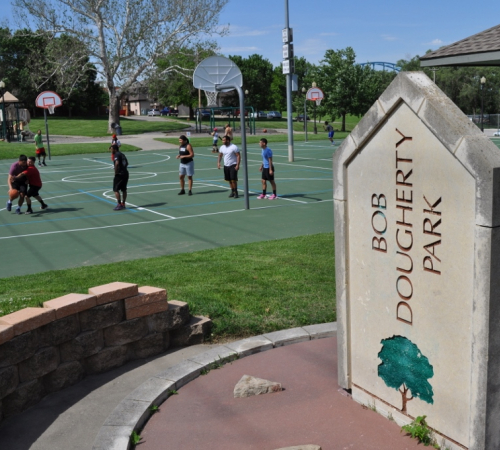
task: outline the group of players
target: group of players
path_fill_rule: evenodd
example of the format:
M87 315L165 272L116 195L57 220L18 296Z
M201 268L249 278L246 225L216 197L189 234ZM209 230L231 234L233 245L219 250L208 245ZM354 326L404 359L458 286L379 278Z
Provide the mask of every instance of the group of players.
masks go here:
M20 155L19 160L11 165L8 176L9 196L6 206L7 211L12 211L12 201L18 198L18 205L15 210L16 214L21 214L21 209L25 199L27 204L27 210L25 214L33 214L31 198L35 198L40 202L42 211L48 207L39 194L42 184L40 173L36 167L36 158L32 156ZM221 139L223 143L219 150L217 128L212 134L216 139L213 146L213 152L218 154L217 168L221 169L221 161L224 160L224 177L231 189L230 198L239 198L237 185L238 175L241 159L240 152L237 146L231 143L232 137L232 131L228 123L225 130L225 134ZM126 208L127 188L129 177L127 157L120 151L121 143L114 134L110 148L114 171L113 189L117 202L114 210L118 211ZM185 177L188 176L188 195L192 195L192 191L194 171L194 149L185 135L181 135L179 139L179 153L176 159L180 159L179 172L180 185L181 189L179 195L185 195ZM276 184L274 180L273 152L267 145L267 139L262 138L259 143L262 150L262 163L259 170L262 174L262 193L257 198L275 200L277 196ZM45 165L45 151L41 144L41 135L40 130L37 134L39 138L36 142L36 152L39 159L39 165ZM266 193L268 180L272 187L274 193L268 197ZM43 162L40 160L43 155Z
M228 198L239 198L238 187L237 189L238 175L241 159L240 152L237 146L231 142L232 138L232 130L227 123L225 130L225 135L220 138L216 127L211 134L213 139L212 153L218 153L217 167L221 170L221 162L223 158L224 175L225 181L227 181L231 190ZM272 151L268 146L268 140L263 137L260 141L260 146L262 150L262 163L259 170L262 174L262 193L256 198L274 200L278 198L274 176L275 169L273 163L273 156ZM179 171L180 185L181 189L178 195L183 195L186 193L185 188L185 178L187 175L188 181L188 195L192 195L192 191L194 171L194 150L188 139L184 134L179 137L179 153L176 158L180 160ZM273 194L267 197L267 182L269 181L273 190ZM218 148L218 140L222 139L222 145Z

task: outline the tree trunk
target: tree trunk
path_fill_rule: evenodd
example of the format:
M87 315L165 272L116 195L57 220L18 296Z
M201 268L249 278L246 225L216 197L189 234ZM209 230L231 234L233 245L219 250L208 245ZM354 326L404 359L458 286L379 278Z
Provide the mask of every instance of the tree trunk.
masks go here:
M342 126L341 131L344 132L346 131L345 125L346 115L345 113L342 113Z
M407 402L412 400L413 398L413 396L409 398L406 395L408 391L408 389L403 383L403 391L399 391L402 395L402 407L401 412L403 413L407 413Z
M111 125L120 125L119 106L119 99L116 95L114 91L114 86L112 91L110 91L109 96L109 110L108 129L108 133L114 133L114 129Z

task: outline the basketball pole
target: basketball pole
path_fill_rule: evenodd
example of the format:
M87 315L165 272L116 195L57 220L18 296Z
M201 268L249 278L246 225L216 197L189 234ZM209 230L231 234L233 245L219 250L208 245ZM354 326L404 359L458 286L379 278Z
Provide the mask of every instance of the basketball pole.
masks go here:
M51 160L50 143L49 138L49 134L47 118L47 108L44 108L44 112L45 126L46 131L47 147L49 160Z
M291 70L286 75L286 86L287 108L287 117L288 139L288 161L293 163L294 159L294 151L293 144L294 146L293 129L292 92L292 75ZM285 27L288 31L289 27L289 21L288 0L285 0Z

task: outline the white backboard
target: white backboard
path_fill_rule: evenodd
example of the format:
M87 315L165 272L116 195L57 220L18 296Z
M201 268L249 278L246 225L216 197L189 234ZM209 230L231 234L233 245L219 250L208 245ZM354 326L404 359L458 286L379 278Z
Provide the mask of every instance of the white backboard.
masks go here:
M35 103L37 107L46 109L50 106L58 107L62 105L62 101L59 95L52 91L45 91L40 93L37 98Z
M237 65L229 59L221 56L212 56L202 61L197 67L193 75L193 83L194 87L205 91L214 92L225 92L233 90L235 85L240 87L244 84L241 72Z
M307 91L306 98L309 100L313 101L317 100L321 100L324 98L324 94L322 90L320 88L314 87L316 88L311 88Z

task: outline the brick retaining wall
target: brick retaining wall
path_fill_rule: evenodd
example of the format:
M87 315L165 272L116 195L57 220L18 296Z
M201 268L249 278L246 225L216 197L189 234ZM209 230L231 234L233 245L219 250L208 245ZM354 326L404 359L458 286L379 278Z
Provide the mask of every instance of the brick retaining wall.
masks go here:
M103 372L120 366L133 359L144 358L161 353L171 347L201 343L210 331L211 322L208 318L190 316L188 304L175 300L167 301L167 290L148 286L139 287L135 284L117 282L91 288L88 294L70 294L45 302L42 308L28 308L0 317L0 421L4 418L22 411L39 402L45 395L65 388L78 382L88 375Z

